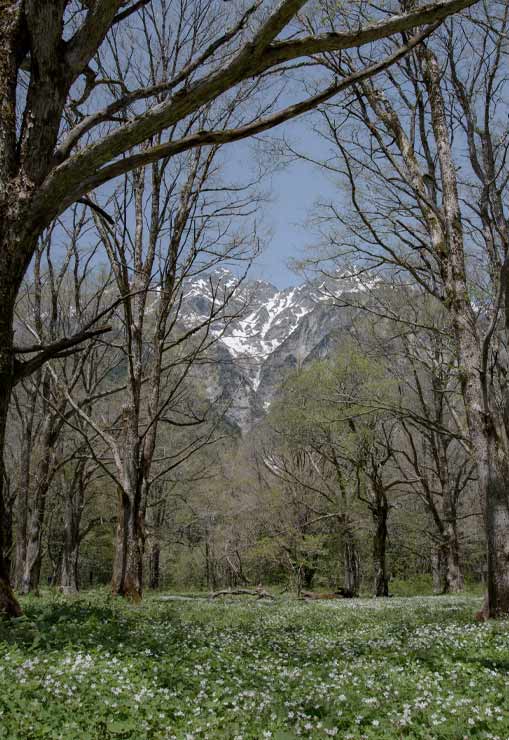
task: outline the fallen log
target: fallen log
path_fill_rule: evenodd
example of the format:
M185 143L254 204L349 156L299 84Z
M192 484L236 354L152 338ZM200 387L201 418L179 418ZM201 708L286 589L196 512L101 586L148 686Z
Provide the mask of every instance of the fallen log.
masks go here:
M269 599L274 600L274 596L259 586L255 590L243 588L233 589L229 589L212 592L208 595L210 600L223 596L242 595L247 595L256 597L258 599Z
M308 600L323 600L345 598L353 598L354 596L353 592L348 589L340 588L336 592L330 593L306 592L301 592L301 599Z

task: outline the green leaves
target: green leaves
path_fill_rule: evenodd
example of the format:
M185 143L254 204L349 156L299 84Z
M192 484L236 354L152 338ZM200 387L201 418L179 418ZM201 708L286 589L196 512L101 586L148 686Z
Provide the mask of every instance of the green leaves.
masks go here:
M113 739L181 740L187 737L231 740L239 736L246 740L346 737L386 738L405 737L416 739L509 736L507 697L507 644L509 625L504 623L477 625L471 619L478 599L465 597L426 597L310 603L282 599L262 609L252 603L174 602L172 606L148 599L139 609L131 610L120 601L107 602L102 594L92 594L69 605L46 598L28 602L29 618L14 628L35 622L42 637L35 645L21 633L0 643L0 739L21 740L47 738L67 740L102 740Z
M134 718L130 718L125 720L116 720L112 721L107 724L106 731L111 734L116 736L120 736L125 735L129 737L137 730L137 724Z
M372 440L378 418L387 416L395 402L395 389L394 384L382 364L362 354L352 345L346 344L338 354L329 360L317 361L290 376L284 384L281 399L273 404L269 418L270 424L281 434L293 443L338 443L350 447L369 444Z

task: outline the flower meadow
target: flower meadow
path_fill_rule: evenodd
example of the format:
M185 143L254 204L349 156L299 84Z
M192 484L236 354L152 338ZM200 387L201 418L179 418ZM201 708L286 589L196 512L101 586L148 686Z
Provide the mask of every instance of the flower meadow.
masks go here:
M26 615L12 624L0 623L0 738L18 739L54 738L87 740L109 738L164 739L225 738L233 740L313 738L337 737L355 740L378 738L484 738L509 740L509 622L474 623L472 615L479 603L479 597L424 597L318 602L309 603L281 598L272 603L236 600L218 601L163 601L152 595L140 606L132 606L96 592L68 601L53 595L25 600Z

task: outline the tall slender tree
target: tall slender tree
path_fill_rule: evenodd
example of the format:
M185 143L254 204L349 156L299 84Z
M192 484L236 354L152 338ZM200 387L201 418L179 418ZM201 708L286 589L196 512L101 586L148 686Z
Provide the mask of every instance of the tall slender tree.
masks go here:
M508 20L508 4L497 2L474 9L470 20L455 19L432 41L427 41L385 74L386 86L368 79L355 86L348 114L331 104L322 110L328 132L338 154L338 167L350 185L354 218L346 218L334 208L333 216L345 237L345 253L354 254L363 271L370 267L406 276L406 281L422 288L447 311L454 334L469 438L477 468L479 499L485 511L488 575L485 615L494 617L509 613L509 508L507 503L508 453L504 353L498 350L507 343L507 220L502 201L507 189L507 140L494 132L505 111L503 91L507 92L507 77L502 59ZM352 54L327 59L327 64L338 74L350 75L358 61ZM456 124L464 130L461 137L456 135Z

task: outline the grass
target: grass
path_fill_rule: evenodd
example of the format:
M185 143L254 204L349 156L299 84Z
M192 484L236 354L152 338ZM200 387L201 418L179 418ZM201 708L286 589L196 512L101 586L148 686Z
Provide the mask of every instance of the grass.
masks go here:
M139 607L132 607L96 591L69 602L53 594L25 601L26 616L10 626L0 622L0 738L18 739L53 738L85 740L110 738L159 739L225 738L290 740L294 738L465 738L509 739L509 622L475 624L471 617L479 602L478 597L424 597L306 603L280 599L275 603L255 602L160 601L151 596Z

